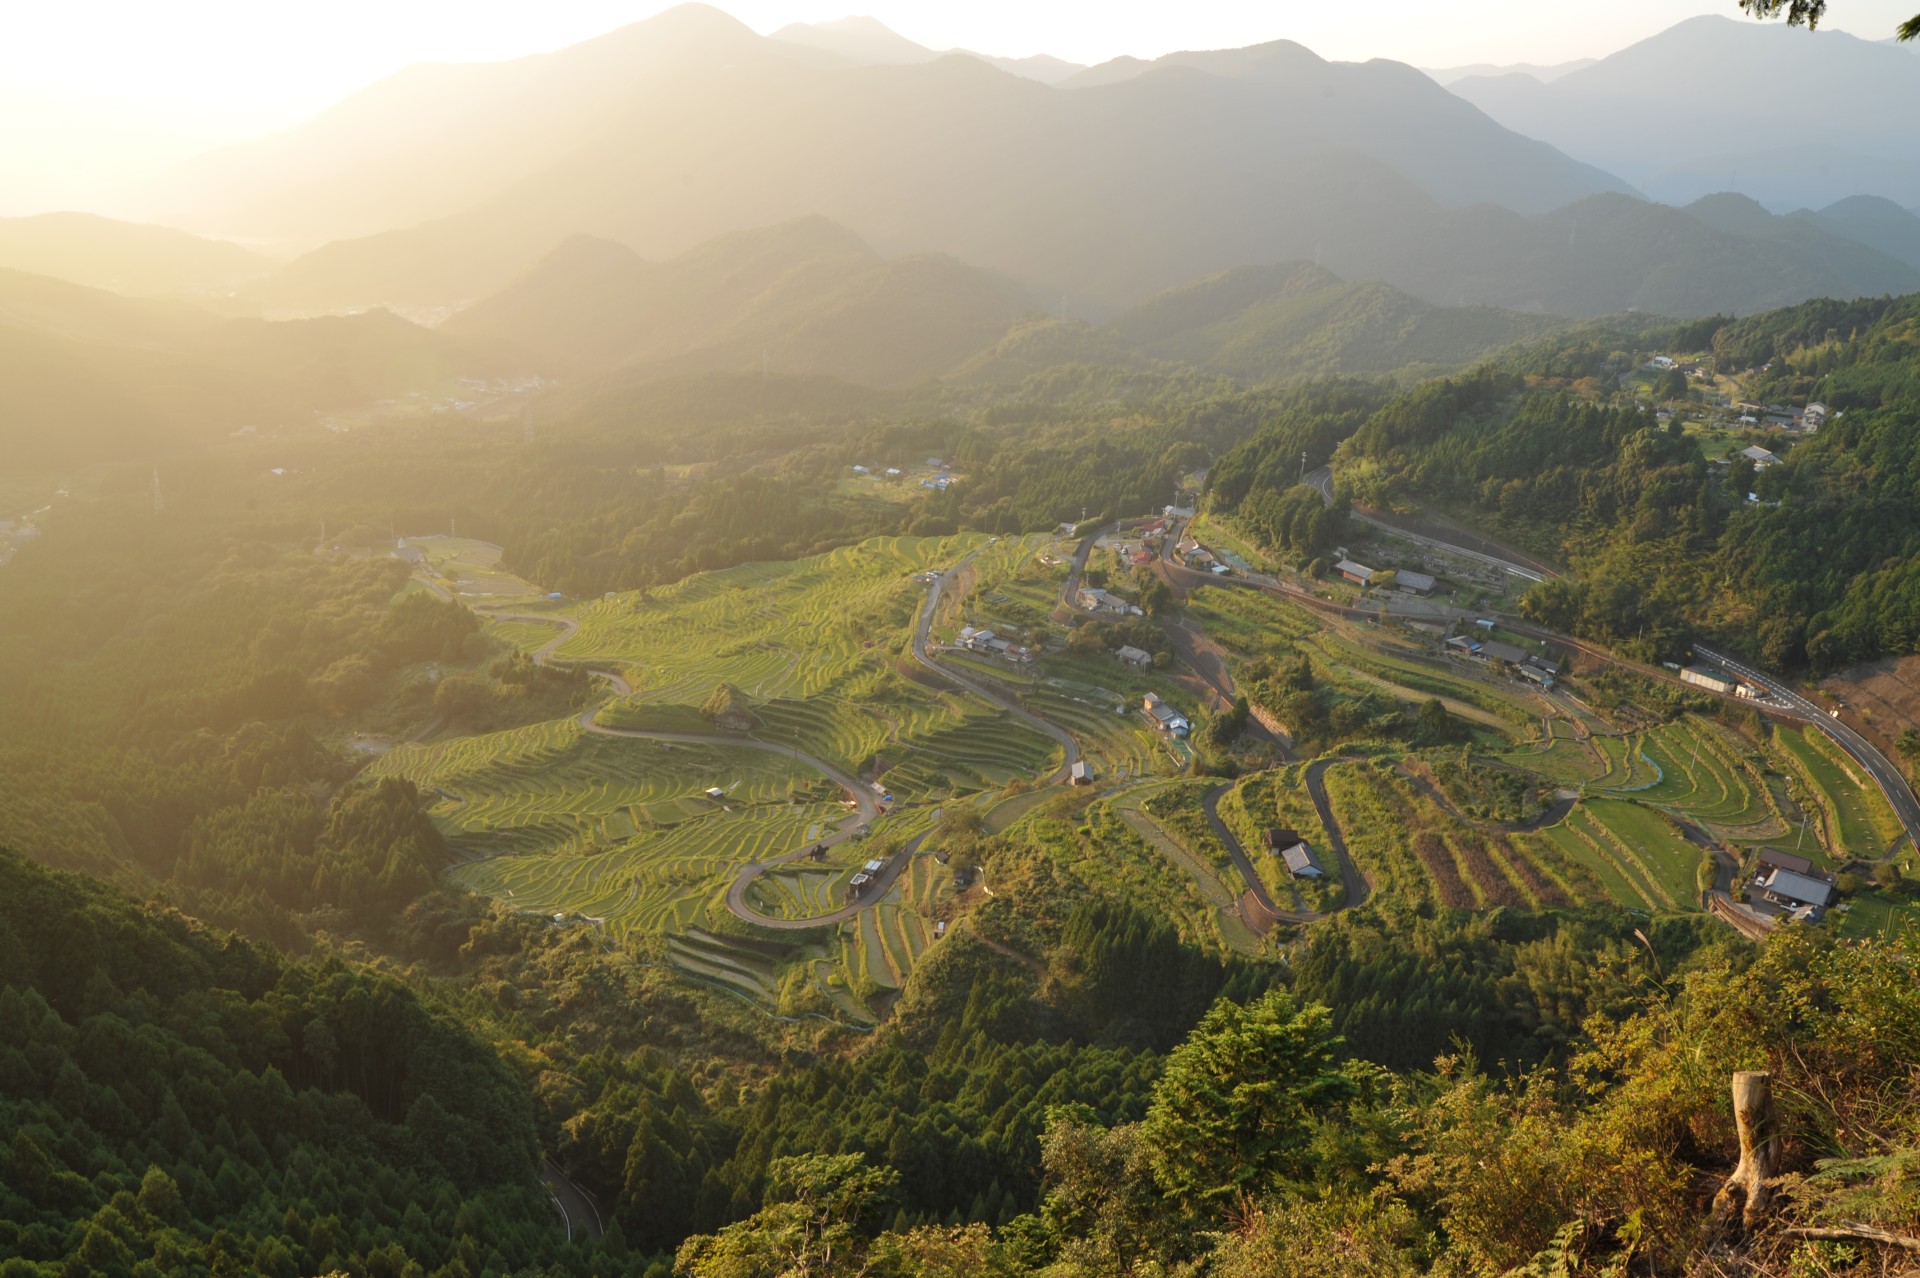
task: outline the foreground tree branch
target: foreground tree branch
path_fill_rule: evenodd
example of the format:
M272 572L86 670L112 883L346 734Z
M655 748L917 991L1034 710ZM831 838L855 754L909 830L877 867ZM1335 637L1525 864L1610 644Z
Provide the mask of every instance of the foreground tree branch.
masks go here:
M1815 29L1826 12L1827 0L1740 0L1740 9L1757 18L1774 18L1784 13L1789 25ZM1897 38L1902 41L1912 41L1920 37L1920 14L1899 25L1896 30Z
M1920 1238L1893 1233L1876 1227L1855 1223L1849 1223L1838 1227L1792 1227L1784 1231L1788 1236L1825 1241L1867 1241L1920 1255Z

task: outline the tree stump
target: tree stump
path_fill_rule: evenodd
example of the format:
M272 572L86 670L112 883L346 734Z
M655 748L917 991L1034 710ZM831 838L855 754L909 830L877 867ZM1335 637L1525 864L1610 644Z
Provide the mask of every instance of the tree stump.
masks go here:
M1777 1115L1771 1091L1771 1076L1767 1071L1737 1071L1732 1078L1732 1097L1740 1150L1739 1163L1714 1198L1710 1227L1711 1236L1726 1241L1756 1230L1767 1216L1771 1203L1770 1180L1778 1174L1779 1142Z

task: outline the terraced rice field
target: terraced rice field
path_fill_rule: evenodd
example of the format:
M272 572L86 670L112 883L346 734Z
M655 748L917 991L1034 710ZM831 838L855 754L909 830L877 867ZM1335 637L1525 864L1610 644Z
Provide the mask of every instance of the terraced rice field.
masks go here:
M778 959L696 929L668 939L668 957L674 966L701 980L734 991L756 1002L771 1003L776 999Z
M646 596L626 594L590 603L576 613L581 629L555 653L559 659L622 663L636 692L651 700L698 705L718 683L733 683L754 701L807 700L845 690L848 682L883 665L903 648L925 589L912 575L952 564L985 539L973 535L947 538L880 538L801 560L751 564L697 575Z
M1058 765L1058 750L1050 741L971 696L926 686L901 674L915 669L903 654L926 588L912 574L952 564L983 538L886 538L791 563L759 564L695 576L646 600L630 595L599 601L581 611L581 630L555 655L562 659L622 663L636 695L603 711L604 723L670 730L703 730L696 708L722 682L738 686L754 704L756 737L793 746L853 774L881 775L898 796L909 801L996 788L1016 776L1044 775ZM982 559L1019 553L1019 542L1003 542L982 552Z
M530 653L535 652L558 636L557 626L528 621L491 619L484 624L484 632L488 637L519 651Z
M1696 873L1702 852L1683 838L1661 814L1631 801L1597 798L1581 802L1563 822L1541 833L1573 862L1588 869L1608 896L1620 904L1652 910L1689 909L1697 900Z
M1024 702L1029 711L1066 729L1079 744L1084 757L1093 766L1098 780L1107 781L1171 774L1178 770L1165 745L1140 716L1130 710L1116 714L1107 700L1082 699L1061 690L1042 687L1029 694Z
M801 846L847 816L838 789L802 764L775 753L721 745L664 743L586 733L571 719L482 736L397 748L370 766L372 774L406 776L436 799L429 812L454 847L473 857L450 872L456 882L533 912L585 916L602 922L612 936L686 928L740 866ZM726 789L727 798L717 804L702 793L710 785Z
M1592 743L1600 754L1605 770L1590 785L1591 790L1621 794L1640 794L1662 782L1662 771L1645 752L1643 736L1636 734L1630 737L1595 737Z
M1689 717L1660 726L1645 736L1642 747L1661 772L1660 782L1638 794L1643 801L1680 810L1693 820L1718 828L1732 837L1761 838L1778 836L1786 827L1773 807L1764 780L1714 723Z
M1880 792L1815 729L1777 727L1773 736L1781 752L1813 791L1825 815L1826 839L1835 861L1851 858L1876 859L1884 856L1899 832L1897 821Z
M883 992L901 989L923 953L935 942L930 907L951 888L951 874L929 853L916 855L880 903L841 925L833 963L842 982L850 989Z
M417 547L424 552L433 571L449 581L468 602L496 602L538 598L540 593L537 587L499 566L503 552L500 546L474 539L443 536L405 538L409 545Z

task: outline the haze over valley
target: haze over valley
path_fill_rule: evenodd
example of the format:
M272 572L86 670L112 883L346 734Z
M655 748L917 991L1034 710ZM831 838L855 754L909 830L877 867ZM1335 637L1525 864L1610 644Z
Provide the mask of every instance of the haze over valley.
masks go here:
M1920 19L1889 0L1625 0L1594 12L1492 0L1457 7L895 3L841 16L792 0L656 3L140 7L85 0L0 14L0 802L0 1278L251 1274L410 1278L1147 1278L1903 1278L1920 1244L1920 521Z

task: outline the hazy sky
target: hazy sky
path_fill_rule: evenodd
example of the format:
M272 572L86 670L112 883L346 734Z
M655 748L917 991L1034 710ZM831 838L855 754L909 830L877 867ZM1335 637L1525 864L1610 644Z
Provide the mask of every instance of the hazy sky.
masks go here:
M0 0L0 214L31 211L168 166L206 145L281 128L411 62L492 60L561 47L671 7L660 0L330 0L323 4L270 0ZM1610 0L1588 5L1548 0L1154 0L735 0L721 6L757 30L866 12L922 44L1010 55L1048 52L1081 62L1291 38L1335 60L1385 56L1429 67L1479 62L1553 62L1607 54L1696 13L1738 14L1734 0ZM1836 0L1831 26L1879 39L1913 11L1915 0Z

